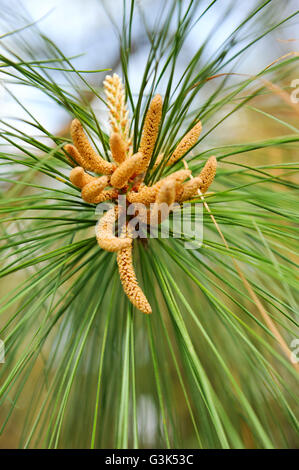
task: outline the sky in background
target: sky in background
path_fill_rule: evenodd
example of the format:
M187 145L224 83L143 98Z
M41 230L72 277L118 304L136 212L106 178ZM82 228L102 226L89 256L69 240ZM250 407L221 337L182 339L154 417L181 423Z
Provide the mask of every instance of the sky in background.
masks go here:
M0 31L1 35L34 21L38 21L38 26L42 32L55 42L67 57L84 54L72 61L77 68L84 70L91 70L114 67L113 71L119 71L119 44L115 24L121 25L123 0L43 0L0 0L2 15L0 22ZM218 48L255 4L255 0L243 1L218 0L215 5L194 27L185 44L183 53L177 64L177 75L182 72L187 62L207 38L209 42L205 51L206 58ZM298 47L298 41L285 42L288 38L296 39L296 30L297 24L293 22L288 26L270 35L250 52L246 54L245 60L237 64L237 72L254 74L279 57ZM42 124L53 132L58 132L69 120L67 113L49 100L46 96L34 89L17 85L10 88L17 97L21 99ZM137 16L134 25L133 42L135 51L132 57L130 72L130 82L133 89L138 90L149 46L145 41L145 31L141 16ZM14 101L4 89L0 87L1 117L9 117L27 118L26 114ZM137 0L136 4L149 25L154 24L161 11L161 0ZM275 12L284 17L295 11L298 0L292 1L273 0L273 8L280 8L281 12ZM42 59L43 55L35 36L29 29L22 33L27 38L37 58ZM99 86L107 72L86 75L85 76L95 86ZM18 47L15 41L17 34L3 39L2 43L17 51ZM98 100L93 106L101 114L105 106ZM19 128L27 129L26 124L18 123ZM209 2L202 1L202 11ZM54 77L58 74L54 71L48 70ZM226 11L227 15L226 20L221 19ZM163 94L163 82L159 91ZM63 76L57 78L65 81Z

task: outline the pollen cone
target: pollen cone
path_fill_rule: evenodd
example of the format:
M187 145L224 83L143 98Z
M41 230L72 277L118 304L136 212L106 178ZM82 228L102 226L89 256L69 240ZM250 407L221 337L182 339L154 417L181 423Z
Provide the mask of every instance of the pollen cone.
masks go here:
M132 239L128 237L124 238L116 237L113 232L115 226L116 218L118 211L114 206L113 208L107 211L105 215L103 215L96 226L96 235L97 241L100 247L105 250L110 252L114 252L120 250L129 246L132 244Z
M131 157L127 159L122 163L119 166L114 172L111 178L111 185L119 189L125 186L131 176L136 173L136 169L141 161L143 157L141 153L137 153Z
M194 197L198 194L198 189L199 189L204 185L200 176L198 176L190 180L183 185L181 189L182 189L181 194L179 198L180 201L185 201Z
M106 161L95 152L85 134L82 125L78 119L73 119L71 126L71 135L75 146L79 152L81 156L82 162L80 162L83 167L88 170L103 174L110 174L114 171L115 167L111 162Z
M145 118L139 150L138 151L142 153L143 157L142 161L139 167L139 173L145 172L150 162L158 135L159 127L162 115L162 108L163 104L161 95L156 95L151 102Z
M167 163L167 166L171 166L173 164L189 151L188 150L194 146L198 139L202 129L202 126L200 120L183 138L179 143Z
M110 147L112 155L114 161L120 164L126 159L126 144L125 142L119 133L115 132L113 132L110 137Z
M107 176L102 176L90 182L83 187L81 194L83 200L89 203L98 203L100 202L98 197L99 197L104 189L107 185L109 180Z
M216 173L217 165L217 161L215 156L211 156L207 161L203 169L199 175L201 179L203 184L200 188L201 192L204 193L206 192L213 181Z
M146 314L152 313L151 307L139 285L136 276L133 265L132 254L132 246L129 246L120 250L117 255L117 261L119 272L120 278L124 291L133 305L134 305L141 311Z
M76 186L80 188L83 188L83 186L95 180L96 180L96 178L86 173L82 167L76 167L71 170L70 177L70 181Z

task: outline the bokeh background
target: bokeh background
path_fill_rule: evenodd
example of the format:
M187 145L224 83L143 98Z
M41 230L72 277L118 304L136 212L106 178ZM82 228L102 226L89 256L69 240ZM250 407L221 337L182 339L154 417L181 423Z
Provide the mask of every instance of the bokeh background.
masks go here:
M92 86L96 88L100 87L105 75L111 71L121 73L119 41L116 25L121 24L123 12L123 0L25 0L21 1L7 0L0 0L0 34L1 38L0 51L4 46L16 52L21 51L26 40L30 47L35 60L43 60L45 56L44 45L29 28L23 29L26 24L33 23L61 49L66 57L73 57L72 62ZM252 6L252 1L240 1L220 0L207 13L204 20L195 25L184 47L184 51L177 64L176 75L181 75L190 59L202 44L207 41L202 61L213 54L246 15ZM10 94L9 89L43 125L53 133L63 136L68 134L72 116L36 89L11 83L6 89L0 85L0 117L7 119L25 132L32 132L32 129L19 119L27 119L27 113ZM278 129L281 135L285 131L280 125L245 107L238 113L233 115L207 137L202 146L207 148L224 143L236 143L269 138L277 134ZM265 37L258 45L245 54L234 69L237 73L254 75L280 57L299 50L298 20L296 19ZM132 43L132 54L129 78L133 90L138 90L149 48L142 16L149 25L154 24L160 11L162 0L138 0L137 3L139 14L134 20ZM139 426L143 434L143 446L150 447L155 445L159 424L156 408L149 395L143 394L138 401ZM13 448L19 445L21 424L25 415L31 390L30 382L26 387L18 403L16 412L0 438L0 448ZM291 107L273 93L270 92L255 99L254 105L262 107L270 113L295 125L297 119ZM277 18L293 13L298 5L298 0L283 1L273 0L273 15ZM91 103L96 114L103 123L106 119L106 109L103 103L82 87L80 91ZM284 161L285 157L284 151L280 149L269 149L263 157L272 161ZM49 65L49 72L54 79L67 86L65 76ZM299 73L288 77L280 84L291 94L291 82L299 77ZM259 159L259 151L250 156L251 165ZM201 93L209 93L213 88L212 80ZM36 377L43 366L42 357L36 366ZM7 289L6 280L1 281L0 295ZM22 279L19 274L8 281L17 283ZM83 71L110 69L103 72L85 73ZM267 26L270 19L265 17L260 20ZM294 157L288 151L288 161ZM0 80L4 79L0 67ZM6 416L5 408L0 413ZM201 96L200 92L197 98L200 102ZM163 81L160 85L163 94ZM223 22L224 12L227 16ZM247 37L244 31L244 42ZM203 1L203 5L209 4Z
M35 0L1 0L0 36L16 30L32 22L62 50L66 57L80 56L73 60L73 64L80 70L110 69L114 72L120 72L120 53L118 32L116 26L121 24L123 12L123 0L46 0L42 2ZM219 0L205 15L205 19L194 26L184 47L184 51L177 64L176 75L181 75L190 59L203 43L207 41L202 58L202 63L214 53L252 8L254 2L223 0ZM263 38L258 46L248 51L244 54L233 72L255 75L268 65L282 56L299 49L298 27L297 18ZM134 19L131 66L129 78L132 89L138 91L149 47L142 15L149 26L154 25L161 8L161 0L137 0L140 16ZM60 134L68 131L70 116L38 90L17 85L10 88L14 93L39 120L51 132ZM13 34L2 39L3 43L16 52L22 47L22 36L29 42L35 59L44 60L44 45L29 28L19 33ZM0 112L2 116L26 118L26 114L4 89L0 88L1 107ZM297 0L273 0L273 18L284 18L296 11ZM82 74L94 87L100 86L107 72ZM105 106L91 95L89 99L94 100L94 108L98 113L105 112ZM231 137L237 136L243 130L243 126L234 126L229 122ZM251 121L251 128L254 134L261 132L260 126ZM54 79L59 77L65 85L65 78L53 69L51 73ZM270 18L266 16L261 21L265 21L265 29L270 23ZM285 86L290 86L293 79L298 77L288 77ZM202 2L203 8L211 2ZM244 33L244 46L247 39ZM223 22L224 12L227 16ZM224 136L227 131L223 128Z

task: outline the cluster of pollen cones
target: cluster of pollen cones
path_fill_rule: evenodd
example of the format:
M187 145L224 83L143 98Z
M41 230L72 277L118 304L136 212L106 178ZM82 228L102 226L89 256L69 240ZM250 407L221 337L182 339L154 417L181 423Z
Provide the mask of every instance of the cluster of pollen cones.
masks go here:
M78 164L70 172L70 181L81 190L82 199L88 203L97 204L106 201L116 202L114 206L103 215L96 227L96 236L98 244L102 249L112 252L117 252L117 261L121 282L124 290L130 301L141 311L148 314L152 312L151 307L137 281L132 260L133 237L126 223L126 218L119 237L114 235L113 229L117 218L121 209L118 205L118 195L125 195L128 204L136 204L136 212L141 218L143 223L150 223L152 218L160 223L162 218L155 218L159 205L165 203L170 207L174 202L182 203L206 192L213 180L216 172L216 157L210 157L199 175L192 177L190 169L181 169L161 179L151 186L144 185L143 181L152 157L158 135L162 112L162 99L160 95L156 95L150 103L145 119L138 152L133 155L128 108L126 104L124 88L120 77L115 74L105 78L104 85L108 104L111 129L110 146L112 161L104 160L92 147L78 119L73 120L71 127L71 134L74 145L67 144L64 148L72 165ZM153 169L163 162L167 162L165 166L171 166L188 152L196 143L201 131L201 124L199 121L181 140L170 156L158 155ZM146 212L139 213L138 208L141 204L146 208ZM102 175L94 177L86 171Z

